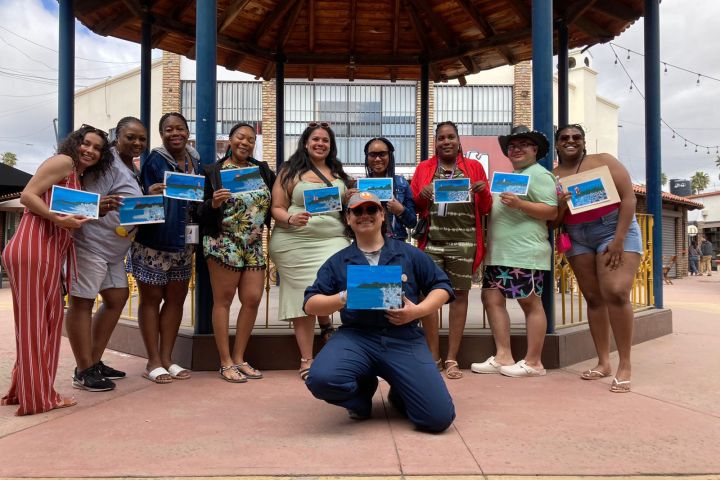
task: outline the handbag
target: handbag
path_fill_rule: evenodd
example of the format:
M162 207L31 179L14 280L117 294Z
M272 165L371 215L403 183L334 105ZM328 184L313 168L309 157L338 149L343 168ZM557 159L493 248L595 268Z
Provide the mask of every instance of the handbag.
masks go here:
M558 234L556 238L556 248L557 252L561 254L564 253L570 249L572 245L569 233L565 232L563 227L560 227Z
M430 219L429 215L427 216L419 218L415 227L411 233L411 237L416 240L421 240L426 237L429 229L430 223Z

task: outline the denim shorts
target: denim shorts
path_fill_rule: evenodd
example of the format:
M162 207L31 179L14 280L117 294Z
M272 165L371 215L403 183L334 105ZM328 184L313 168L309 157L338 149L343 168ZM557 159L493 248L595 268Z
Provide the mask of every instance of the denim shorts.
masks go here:
M577 224L568 224L564 225L571 239L571 248L565 253L566 257L570 257L588 253L600 254L604 252L608 245L615 237L616 229L618 220L619 208L594 221ZM643 250L642 238L640 228L634 215L632 221L627 233L624 244L624 251L642 254Z

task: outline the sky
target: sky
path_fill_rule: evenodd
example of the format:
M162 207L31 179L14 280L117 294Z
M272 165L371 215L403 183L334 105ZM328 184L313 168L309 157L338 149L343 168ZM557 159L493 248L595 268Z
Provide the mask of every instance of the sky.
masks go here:
M720 16L720 0L663 0L660 6L660 60L668 64L666 74L661 64L661 116L677 133L674 140L670 129L662 127L662 169L668 178L690 178L695 171L706 171L712 180L708 190L720 189L720 169L715 165L720 137L720 81L703 77L697 86L698 73L720 80L720 58L716 50L717 20ZM18 168L33 173L39 164L55 151L53 119L57 117L57 61L58 37L57 2L53 0L0 0L0 49L2 61L0 65L0 152L11 151L18 155ZM619 159L626 165L635 183L645 183L644 117L644 79L643 56L626 51L643 52L643 18L612 42L619 58L618 65L610 44L598 45L590 49L593 59L592 68L598 72L598 94L619 105ZM76 87L92 85L139 65L140 45L108 37L97 36L76 21ZM699 148L696 154L694 144L712 146L708 155L708 148ZM689 73L676 69L672 64L696 73ZM680 136L689 139L686 148ZM631 78L635 85L630 89Z

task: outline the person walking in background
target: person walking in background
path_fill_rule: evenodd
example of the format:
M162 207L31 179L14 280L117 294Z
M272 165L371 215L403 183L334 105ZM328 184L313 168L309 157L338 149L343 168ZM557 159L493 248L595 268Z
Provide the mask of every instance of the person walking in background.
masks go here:
M690 275L699 275L699 261L701 256L701 252L697 245L696 241L692 241L688 252L689 258L689 269Z
M345 172L337 155L337 146L334 132L327 123L311 122L301 135L297 149L283 165L273 188L271 212L275 222L269 245L270 255L277 267L280 278L280 285L278 319L292 321L300 353L300 363L299 374L302 380L306 379L313 360L313 347L315 316L303 312L303 296L306 288L312 284L320 267L327 258L348 245L340 212L329 212L312 215L305 210L304 191L331 186L338 187L342 199L354 182ZM317 317L321 328L321 336L326 337L332 330L330 318L324 314Z
M714 255L714 251L713 244L709 241L707 237L703 237L703 239L700 245L701 257L701 262L700 273L711 277L712 267L712 259Z
M10 388L0 403L4 405L18 405L17 415L34 414L75 405L76 401L70 397L64 397L55 390L54 385L57 370L64 312L61 274L68 260L67 270L71 275L75 268L75 253L71 231L79 228L90 219L75 215L61 215L50 211L52 185L81 190L83 174L95 171L102 175L110 166L112 158L106 133L91 126L84 125L72 133L58 146L58 153L41 164L22 192L20 201L26 208L16 232L3 251L2 260L10 282L13 300L16 341L16 359L12 372Z
M471 368L472 372L491 374L498 373L512 377L543 376L546 372L541 359L547 323L542 298L544 273L550 270L553 254L552 247L548 240L547 221L555 220L557 213L557 195L555 179L552 173L536 162L548 154L549 142L542 132L530 131L526 126L517 126L510 134L498 138L502 150L511 162L514 173L528 176L528 189L526 194L520 195L510 192L495 194L488 225L488 248L483 279L482 302L487 312L496 347L496 354L481 363L472 363ZM516 299L525 314L528 351L524 358L516 363L513 358L510 341L510 320L506 305L506 299Z
M214 336L220 359L220 376L228 382L239 383L263 377L262 373L250 365L244 358L245 352L256 318L263 293L265 273L267 267L263 246L263 226L270 228L270 193L275 180L275 175L266 162L252 158L256 140L256 130L248 123L238 123L232 127L229 133L229 148L227 154L212 165L205 168L206 174L204 200L198 210L203 250L207 262L213 294L212 320ZM233 194L223 186L220 175L222 170L244 168L257 166L263 182L258 190ZM230 307L237 292L241 304L236 323L235 342L231 353L229 346L229 321Z
M383 203L390 216L389 221L388 235L399 240L407 241L408 231L416 226L417 220L412 192L408 181L401 175L395 175L395 148L389 140L383 137L377 137L367 142L364 147L366 176L370 178L375 177L393 178L393 199Z
M564 255L569 261L587 304L588 322L598 356L598 364L593 368L582 373L581 378L585 380L596 380L611 375L610 355L610 329L612 328L619 358L619 363L609 391L616 393L630 392L631 386L631 351L634 321L633 309L629 299L634 278L640 264L643 248L641 232L635 216L636 199L628 171L614 156L605 153L586 154L585 132L580 125L567 125L557 129L555 137L559 164L553 172L560 178L607 165L620 198L620 202L575 214L570 214L567 203L571 193L565 191L560 198L557 224L563 222L573 245Z
M449 326L447 358L444 365L440 357L439 338L439 321L437 312L430 314L422 322L430 349L439 368L445 367L447 378L456 379L463 377L457 359L467 317L468 297L473 277L485 254L481 221L483 216L490 212L492 204L492 197L487 186L487 178L483 166L477 161L464 157L457 128L453 122L442 122L437 125L435 133L435 156L418 164L411 183L414 201L419 215L423 221L429 222L429 228L417 243L450 278L456 298L449 306ZM470 178L470 203L434 203L433 180Z
M186 226L191 220L193 207L187 200L165 198L165 223L141 225L131 247L128 267L138 284L139 294L138 321L141 333L148 355L144 377L158 384L170 383L174 379L183 380L190 378L190 371L172 362L172 353L182 319L184 302L187 294L192 267L193 245L186 243ZM188 144L189 130L186 119L179 113L172 112L161 116L159 128L163 146L153 149L142 166L140 177L144 190L149 191L154 184L164 184L165 171L193 174L199 173L199 154Z
M131 243L129 227L121 227L117 208L122 202L122 197L143 195L133 161L147 149L147 130L139 119L132 117L124 117L117 123L116 138L110 150L114 159L108 173L90 172L83 177L83 189L101 194L100 211L101 219L85 224L74 232L78 267L75 273L66 320L67 333L76 361L73 383L75 388L96 392L115 389L114 379L125 378L125 373L102 363L102 356L118 321L129 295L128 283L124 260ZM102 297L102 302L94 316L92 310L98 294ZM153 193L162 193L162 183L154 186Z

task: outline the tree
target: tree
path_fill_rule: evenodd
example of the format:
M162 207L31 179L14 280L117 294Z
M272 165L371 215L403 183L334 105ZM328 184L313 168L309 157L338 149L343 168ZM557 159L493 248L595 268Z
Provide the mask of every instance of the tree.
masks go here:
M709 183L710 183L710 179L709 175L705 172L701 171L697 171L691 178L691 187L694 194L700 193L703 190L708 187Z
M13 167L16 165L17 161L17 157L15 153L11 152L4 152L2 155L2 163L3 163L9 166Z
M667 184L668 180L667 176L663 171L661 174L661 184L663 187Z

